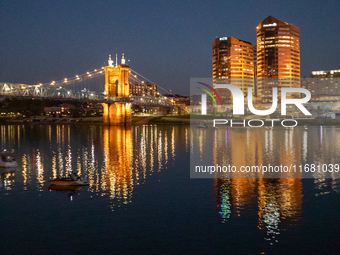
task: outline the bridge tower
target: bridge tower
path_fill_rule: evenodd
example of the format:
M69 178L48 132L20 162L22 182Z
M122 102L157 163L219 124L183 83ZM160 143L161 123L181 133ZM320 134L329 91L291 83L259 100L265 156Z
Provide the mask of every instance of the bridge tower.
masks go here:
M118 65L116 57L116 64L114 65L111 59L111 55L109 56L108 65L104 67L105 75L105 94L122 98L123 97L129 97L130 93L129 78L129 66L125 64L124 53L120 65ZM103 121L104 125L109 125L113 126L118 125L129 125L131 122L131 103L116 102L118 103L103 103Z

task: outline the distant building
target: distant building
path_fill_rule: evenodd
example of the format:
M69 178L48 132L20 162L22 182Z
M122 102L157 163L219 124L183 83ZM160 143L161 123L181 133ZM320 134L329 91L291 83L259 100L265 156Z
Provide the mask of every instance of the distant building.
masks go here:
M102 104L98 103L88 103L85 108L82 109L86 112L84 113L94 113L98 114L103 113L103 108Z
M282 87L300 87L300 51L299 28L270 16L269 16L256 27L257 31L257 93L260 97L262 103L272 103L272 88L277 86L280 93ZM295 94L291 97L299 97L299 95Z
M58 106L53 106L51 107L44 107L44 110L45 114L60 114L64 112L64 109L62 107Z
M63 115L73 114L74 112L83 113L93 113L100 114L103 112L103 108L102 104L98 103L88 103L81 106L76 106L72 104L64 103L63 104L54 106L46 107L44 107L44 110L45 114L50 115L60 114Z
M44 107L44 110L45 114L69 114L70 112L71 111L77 108L76 106L71 104L65 103L63 103L63 104L55 106L48 107Z
M161 93L157 92L157 85L146 82L147 83L140 82L142 83L133 82L131 83L130 84L130 95L135 96L159 96L160 94Z
M186 97L182 96L180 97L176 97L172 100L174 100L174 106L176 106L180 109L178 110L181 111L185 113L190 113L190 97Z
M254 47L251 43L231 37L223 37L221 38L216 38L213 44L213 83L214 87L218 83L226 83L234 85L240 88L246 97L247 91L249 87L253 88L253 94L254 92ZM223 104L231 104L232 102L231 94L229 90L221 89L217 89Z
M300 87L309 90L307 91L312 91L310 90L311 88L311 83L309 79L307 79L304 77L305 78L301 79L300 83Z
M192 106L196 106L201 104L201 95L203 94L193 94L191 97L191 104ZM207 101L207 105L211 105L212 104L212 100L211 97L207 97L206 99Z
M340 99L340 70L330 70L326 71L313 71L309 78L311 78L310 85L311 97L312 95L311 101L315 102L322 101L334 101L339 101Z

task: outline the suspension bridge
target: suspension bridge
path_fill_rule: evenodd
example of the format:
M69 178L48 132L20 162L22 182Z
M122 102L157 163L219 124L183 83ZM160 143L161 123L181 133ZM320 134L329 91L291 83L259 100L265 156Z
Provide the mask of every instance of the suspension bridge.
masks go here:
M103 105L104 113L104 124L111 125L118 125L129 124L131 121L131 104L157 106L172 106L172 101L160 94L157 96L139 96L131 95L130 90L130 81L140 84L147 82L154 84L150 80L133 70L129 66L125 64L124 53L119 66L116 56L116 63L114 64L110 54L108 65L83 74L46 83L41 83L32 85L19 83L0 82L0 97L4 98L30 98L45 99L67 101L74 101L100 103ZM105 88L103 92L91 90L85 88L77 89L77 84L81 85L84 81L101 76L105 76ZM159 86L158 87L167 92L168 91Z

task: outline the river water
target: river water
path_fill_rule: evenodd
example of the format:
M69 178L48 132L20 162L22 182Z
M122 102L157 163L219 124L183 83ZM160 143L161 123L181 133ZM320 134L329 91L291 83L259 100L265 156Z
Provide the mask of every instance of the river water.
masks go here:
M268 179L264 178L190 179L190 152L196 144L189 142L198 131L184 125L178 126L153 125L135 126L127 128L80 124L64 125L33 125L0 125L1 147L13 152L19 165L16 169L1 169L0 192L0 254L339 254L340 248L339 220L340 212L340 180L335 178L286 178ZM272 157L281 162L290 161L292 156L276 151L276 144L285 144L287 130L276 130L271 135L267 128L237 140L236 130L233 143L217 142L217 145L228 151L225 159L220 150L211 150L212 161L219 159L239 164L241 159ZM311 162L316 158L321 162L323 158L339 164L339 145L340 129L336 127L300 127L296 127L296 138L288 139L288 145L293 147L294 162ZM87 178L91 184L85 187L61 189L50 187L48 179L64 175L72 171ZM238 145L249 142L253 144L264 143L256 148L257 156L252 156L251 151L243 150ZM199 131L202 139L207 139L203 131ZM308 135L308 145L303 136L306 131Z

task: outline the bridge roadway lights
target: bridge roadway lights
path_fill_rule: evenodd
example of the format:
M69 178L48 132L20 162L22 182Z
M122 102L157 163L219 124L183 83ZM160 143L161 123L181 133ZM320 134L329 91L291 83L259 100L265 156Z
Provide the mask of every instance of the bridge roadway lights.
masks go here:
M103 123L104 125L113 126L130 125L131 123L131 103L103 103Z

